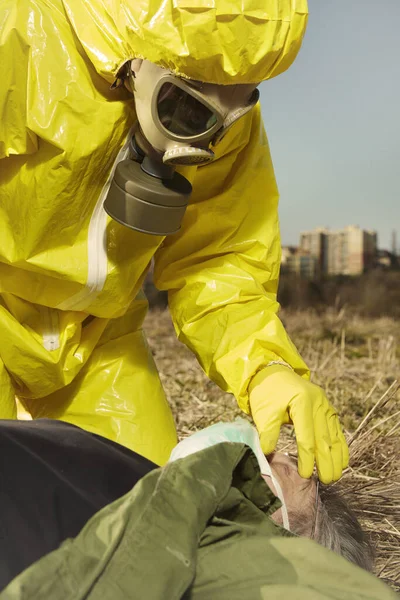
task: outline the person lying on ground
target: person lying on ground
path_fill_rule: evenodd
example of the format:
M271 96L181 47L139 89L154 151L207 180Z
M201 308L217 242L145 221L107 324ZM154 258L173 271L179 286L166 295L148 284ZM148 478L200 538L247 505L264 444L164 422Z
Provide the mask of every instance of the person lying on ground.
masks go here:
M255 453L245 443L218 443L189 454L160 468L120 445L62 422L49 420L28 422L0 421L0 452L2 485L1 584L7 586L0 595L1 600L59 599L124 600L128 598L175 599L185 598L276 599L296 594L296 598L387 599L394 597L389 589L375 577L315 543L286 529L279 524L281 503L260 475L260 469ZM305 536L326 526L326 520L319 517L323 501L315 502L316 480L297 480L296 469L288 457L276 454L271 458L271 467L285 500L289 521L303 523ZM354 557L364 555L367 547L362 540L360 550ZM297 494L302 499L296 504L294 498Z
M313 539L323 546L343 556L350 561L369 571L373 570L373 550L368 539L342 491L339 483L324 486L314 474L309 480L299 476L296 458L285 453L275 452L265 457L255 428L247 421L238 417L234 422L220 422L199 431L182 440L173 450L170 460L180 458L214 444L231 441L244 443L251 447L257 458L262 476L275 495L281 500L282 507L270 516L276 522L297 535Z

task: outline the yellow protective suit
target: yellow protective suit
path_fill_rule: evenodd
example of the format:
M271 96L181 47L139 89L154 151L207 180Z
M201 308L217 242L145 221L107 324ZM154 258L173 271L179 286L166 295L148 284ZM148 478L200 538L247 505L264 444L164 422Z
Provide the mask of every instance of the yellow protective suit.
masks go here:
M3 0L0 24L0 63L2 67L0 153L0 418L16 417L16 395L35 418L43 416L65 420L124 444L162 465L176 441L174 423L141 328L148 304L139 290L151 259L154 255L156 284L169 292L171 312L179 338L195 352L207 374L224 389L234 393L243 409L248 411L247 387L254 374L272 360L285 361L306 378L309 373L278 319L276 297L280 257L277 209L278 196L269 151L258 107L237 123L215 149L217 160L206 166L184 170L195 188L180 233L165 239L132 231L109 219L101 207L117 161L126 155L128 133L135 121L133 97L125 90L109 88L123 62L138 55L190 77L218 83L257 82L277 74L288 67L298 52L307 19L306 0L167 0L161 3L148 0L20 0Z

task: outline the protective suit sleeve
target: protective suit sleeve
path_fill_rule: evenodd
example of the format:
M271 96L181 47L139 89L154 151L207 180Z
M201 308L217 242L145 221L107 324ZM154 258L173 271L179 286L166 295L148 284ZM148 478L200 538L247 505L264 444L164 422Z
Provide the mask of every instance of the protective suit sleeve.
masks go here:
M34 154L37 149L37 137L29 128L27 122L29 67L31 57L29 39L29 3L17 3L12 0L7 1L2 4L2 17L0 25L0 55L1 75L0 98L0 158L22 154ZM26 30L20 25L26 23ZM27 13L24 18L23 12Z
M169 290L169 305L177 336L195 353L207 375L223 389L235 395L242 409L249 413L248 384L258 371L275 361L287 363L301 376L308 378L309 372L278 317L277 291L280 265L280 239L277 209L278 195L268 144L259 109L257 105L251 112L237 123L215 149L217 158L212 164L198 168L193 178L194 191L180 233L166 239L156 255L154 279L158 289Z

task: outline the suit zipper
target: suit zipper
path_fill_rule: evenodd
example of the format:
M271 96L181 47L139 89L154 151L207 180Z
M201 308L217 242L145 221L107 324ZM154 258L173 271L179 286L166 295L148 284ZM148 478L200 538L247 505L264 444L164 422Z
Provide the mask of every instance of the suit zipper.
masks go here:
M88 258L88 267L87 280L84 288L76 294L60 303L57 308L61 310L72 310L83 311L88 308L97 295L103 288L106 280L108 269L108 262L106 237L107 215L103 207L104 202L112 182L117 164L128 157L129 153L129 146L132 132L130 132L124 145L119 152L115 160L108 178L101 192L92 214L88 230L87 246Z

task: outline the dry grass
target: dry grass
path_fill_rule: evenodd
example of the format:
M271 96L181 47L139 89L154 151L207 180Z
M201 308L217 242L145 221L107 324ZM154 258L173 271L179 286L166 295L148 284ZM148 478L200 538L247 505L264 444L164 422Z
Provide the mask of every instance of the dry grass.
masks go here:
M339 411L351 448L351 465L342 478L340 485L371 538L376 554L376 573L396 590L400 590L400 396L397 382L400 378L400 323L388 318L369 320L347 315L344 311L328 310L322 315L309 311L283 313L282 318L295 343L313 371L313 380L324 387L331 401ZM147 318L145 327L177 425L179 435L183 437L194 431L220 420L229 420L240 414L233 396L223 392L205 376L194 357L175 337L168 312L152 311ZM282 434L279 447L294 450L295 444L291 427L286 427Z

